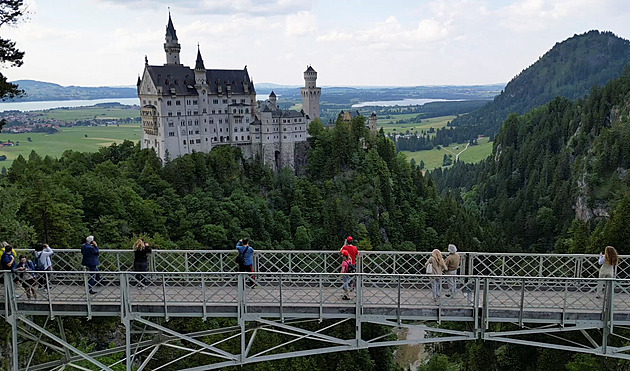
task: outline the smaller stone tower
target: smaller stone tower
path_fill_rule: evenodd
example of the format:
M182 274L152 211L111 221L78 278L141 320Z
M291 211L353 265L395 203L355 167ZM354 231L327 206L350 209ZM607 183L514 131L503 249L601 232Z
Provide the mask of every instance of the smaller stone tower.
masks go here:
M309 65L304 73L305 84L305 88L301 88L301 92L303 104L303 110L308 116L311 121L315 119L320 117L320 104L321 88L316 86L317 72Z
M177 38L176 32L173 25L170 13L169 11L169 18L166 30L164 48L166 55L166 64L173 64L177 65L180 64L180 57L179 55L181 48Z
M270 102L276 110L278 108L277 103L277 98L276 94L272 91L269 96L269 100Z
M369 128L371 133L373 134L377 134L378 130L378 126L377 123L378 119L376 113L374 112L370 115L369 120Z

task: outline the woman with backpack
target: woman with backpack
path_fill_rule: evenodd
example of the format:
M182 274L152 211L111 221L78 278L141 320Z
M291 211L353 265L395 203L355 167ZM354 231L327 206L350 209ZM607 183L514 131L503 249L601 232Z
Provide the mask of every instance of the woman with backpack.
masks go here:
M354 266L352 262L352 258L347 251L342 250L342 255L344 259L341 266L341 272L343 275L343 283L342 287L344 294L342 297L343 300L351 300L348 296L350 291L350 287L352 276L349 274L354 273Z
M425 265L427 274L432 274L438 276L442 276L443 272L447 270L447 267L441 253L439 249L434 249L430 257ZM436 301L441 295L441 278L435 278L432 283L432 288L433 300Z

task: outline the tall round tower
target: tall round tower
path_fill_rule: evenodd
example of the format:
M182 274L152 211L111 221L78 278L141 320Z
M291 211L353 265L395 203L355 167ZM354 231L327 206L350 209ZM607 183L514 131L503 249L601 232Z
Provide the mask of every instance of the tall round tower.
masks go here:
M308 115L310 121L320 117L320 104L321 88L316 86L317 72L309 65L304 73L305 87L301 88L301 92L304 112Z
M173 25L170 13L169 11L169 17L168 24L166 30L164 48L166 55L166 64L180 64L180 59L179 55L181 48L177 38L176 32Z

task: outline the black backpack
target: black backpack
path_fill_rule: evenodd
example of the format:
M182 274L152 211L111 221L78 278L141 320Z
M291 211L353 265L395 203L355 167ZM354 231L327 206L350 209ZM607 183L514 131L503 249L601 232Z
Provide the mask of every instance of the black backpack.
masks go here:
M347 266L347 272L345 273L355 273L356 271L356 264L349 263Z
M245 252L247 252L248 251L250 247L248 245L247 248L242 251L244 252L240 253L239 251L237 258L236 256L235 262L240 265L244 264L244 258Z
M45 271L43 263L41 261L41 257L42 253L40 252L35 252L34 255L34 259L32 260L33 266L35 271Z

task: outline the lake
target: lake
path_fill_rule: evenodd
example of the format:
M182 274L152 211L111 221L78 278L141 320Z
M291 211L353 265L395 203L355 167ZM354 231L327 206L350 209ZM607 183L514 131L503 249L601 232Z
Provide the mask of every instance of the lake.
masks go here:
M139 98L110 98L108 99L76 100L48 101L17 102L0 102L0 112L12 110L27 111L43 110L64 107L72 107L91 106L102 103L111 103L116 102L125 105L139 105Z
M462 101L459 99L402 99L404 100L382 101L374 101L358 103L352 105L352 108L357 108L369 106L383 106L387 107L394 106L399 106L422 105L432 102L458 101Z

